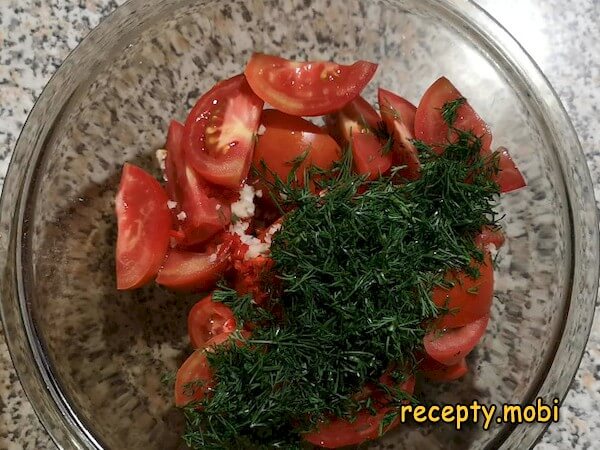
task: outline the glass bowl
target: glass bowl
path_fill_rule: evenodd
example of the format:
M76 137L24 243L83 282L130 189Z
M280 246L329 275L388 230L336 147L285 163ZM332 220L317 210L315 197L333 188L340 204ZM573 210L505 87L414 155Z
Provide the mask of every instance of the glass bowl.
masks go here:
M521 48L493 19L472 3L458 0L361 0L217 1L133 0L124 5L94 30L66 60L38 100L19 139L2 194L0 240L0 290L4 323L13 360L32 404L58 445L65 448L168 449L180 447L181 415L172 405L171 389L161 383L161 375L174 371L188 352L185 315L197 296L179 297L153 286L134 292L116 292L113 259L116 230L113 201L123 162L130 161L157 172L152 153L163 145L170 118L183 118L196 99L215 82L239 72L253 50L302 59L333 59L344 63L364 58L381 64L365 96L372 101L378 84L416 101L427 86L443 73L453 81L492 127L495 144L509 147L529 183L527 188L502 197L508 241L500 253L492 318L486 337L469 359L471 373L461 382L437 386L421 383L420 396L428 401L530 404L539 396L550 405L553 398L563 398L581 359L592 320L599 271L597 221L590 178L575 132L548 82ZM374 445L389 448L528 448L543 432L545 424L494 425L487 431L474 424L457 431L450 425L404 426Z

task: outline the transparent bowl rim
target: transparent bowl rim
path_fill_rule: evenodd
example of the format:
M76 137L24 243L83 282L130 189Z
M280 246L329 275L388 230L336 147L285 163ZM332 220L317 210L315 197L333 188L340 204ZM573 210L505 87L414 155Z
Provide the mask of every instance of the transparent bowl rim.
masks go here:
M68 56L46 86L34 106L24 126L12 156L0 201L0 252L0 309L10 353L21 382L39 418L58 447L83 449L90 448L102 449L101 445L78 418L54 379L31 321L19 266L22 256L23 221L26 216L25 207L38 162L43 155L43 140L52 126L52 120L45 116L49 103L57 100L57 94L63 89L61 100L65 105L69 98L64 91L64 82L68 79L76 79L76 61L83 60L93 64L94 50L99 45L108 45L106 37L111 29L126 30L132 26L140 26L135 14L138 8L151 2L156 6L153 17L159 17L160 12L181 2L177 0L129 0L106 17ZM574 217L573 206L575 199L572 190L567 189L567 200L571 220L580 220L590 233L586 240L590 254L598 256L598 220L591 179L577 135L557 95L537 65L516 40L492 17L472 0L422 0L425 6L445 13L457 23L469 28L487 45L487 49L511 68L516 79L531 88L531 94L542 112L547 123L558 129L569 131L562 137L574 151L562 156L577 174L569 174L564 171L565 185L576 176L581 183L579 195L582 208L594 212L582 218ZM584 305L570 302L565 324L575 307L586 307L588 320L579 329L586 342L590 332L598 288L599 264L583 265L575 257L574 266L590 271L588 287L593 293ZM576 349L578 362L560 377L560 385L553 388L563 399L577 370L585 349L585 344ZM530 428L521 444L522 448L531 447L538 441L549 424L527 424ZM494 439L494 446L505 447L503 443L518 425L506 430L499 442ZM562 335L554 356L567 346ZM546 375L553 370L554 359L547 369ZM538 391L547 388L541 383ZM571 300L576 295L571 290ZM582 238L574 235L575 240Z

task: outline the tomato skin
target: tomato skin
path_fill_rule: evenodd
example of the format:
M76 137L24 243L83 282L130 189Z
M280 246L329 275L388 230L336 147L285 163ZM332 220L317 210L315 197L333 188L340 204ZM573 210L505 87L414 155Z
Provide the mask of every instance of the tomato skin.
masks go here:
M182 365L177 372L174 391L175 395L175 405L182 408L191 402L201 401L209 394L214 382L213 379L213 374L208 363L205 351L197 350L190 355Z
M414 138L414 127L416 111L417 110L416 106L404 98L388 90L379 87L378 94L378 100L382 118L384 115L393 117L398 119L405 124L407 129Z
M352 148L354 169L358 174L367 175L367 180L374 180L378 178L389 171L393 163L392 154L388 152L384 154L382 152L382 144L376 136L369 132L354 131L352 135Z
M468 355L479 342L485 333L489 319L489 314L475 321L462 327L443 330L433 330L426 334L424 338L424 347L427 354L436 361L445 365L450 366L457 364Z
M191 308L188 317L188 332L192 346L196 349L205 349L211 346L220 344L226 340L236 329L236 322L232 311L229 307L222 303L213 301L211 294L198 302Z
M359 95L341 109L324 117L325 127L329 133L338 143L341 147L351 141L353 131L361 131L378 128L381 119L375 110L363 97Z
M468 366L464 357L462 360L453 365L449 366L442 364L427 356L426 356L420 365L420 369L425 377L426 378L431 381L442 382L448 382L453 381L462 377L468 372Z
M168 249L172 222L171 214L167 206L168 197L157 180L140 168L134 165L126 163L123 168L121 180L115 201L115 206L118 228L118 235L116 247L116 267L117 289L122 290L137 288L152 280L160 268Z
M185 213L184 219L179 221L181 228L185 235L184 245L189 246L205 242L220 231L224 229L231 221L231 210L230 205L222 202L215 198L209 196L207 186L198 176L190 166L186 166L183 176L185 188L178 209Z
M213 252L199 253L175 249L171 249L163 266L156 279L157 283L171 290L184 292L199 291L204 291L213 288L216 283L230 266L230 249L227 244L223 244L219 249Z
M336 418L318 425L316 430L304 435L303 439L316 446L331 449L349 446L357 445L366 441L377 439L380 435L380 431L384 434L396 426L400 423L399 418L391 423L385 429L380 430L381 423L389 413L393 412L395 408L387 407L388 400L380 401L382 396L374 394L376 414L373 415L369 410L362 410L357 413L356 420L352 422L340 418ZM411 376L398 387L411 395L414 389L415 383L415 376ZM391 377L384 374L380 379L381 383L391 385L394 383Z
M382 154L383 144L372 131L378 128L381 120L378 114L370 104L362 96L358 96L339 111L325 116L326 127L332 137L342 146L351 143L354 168L358 174L368 175L368 179L373 180L388 171L392 165L392 157L391 153Z
M306 152L306 159L299 165L296 175L300 184L302 184L304 171L312 165L325 169L330 169L335 161L339 160L341 156L341 149L332 137L323 132L319 127L301 118L293 116L274 110L264 110L260 121L265 128L264 134L259 135L254 154L253 163L259 171L263 173L262 160L270 171L274 172L278 177L285 181L290 173L293 165L293 160L300 157ZM264 174L267 179L272 180L270 174Z
M436 319L436 327L440 329L447 328L457 328L468 324L488 314L490 310L493 298L493 289L494 281L493 264L490 252L485 250L483 263L474 263L479 270L480 278L474 279L462 272L448 274L447 280L455 284L449 289L438 286L433 289L432 298L434 303L439 307L448 307L450 312Z
M225 202L218 200L211 195L210 188L196 173L188 163L183 148L184 126L176 121L171 121L169 128L166 146L167 151L166 164L167 183L166 187L170 198L178 204L173 212L175 216L180 212L186 213L182 221L176 220L185 236L183 239L178 239L179 245L190 246L204 242L229 224L231 216L230 206Z
M442 116L442 108L446 103L463 97L461 93L456 89L448 79L441 77L427 89L420 102L415 115L415 137L433 147L436 151L441 152L445 143L456 140L456 133L450 131ZM465 131L471 131L482 138L482 153L489 154L491 145L492 135L486 124L477 114L469 104L466 102L458 108L454 124L454 128Z
M340 109L358 95L373 77L378 65L365 61L358 61L351 65L340 65L333 62L318 61L298 62L287 60L283 58L259 53L254 53L246 67L244 72L252 89L258 96L278 110L294 116L315 116L324 115Z
M408 180L413 180L419 178L420 167L420 163L417 150L411 141L414 139L414 121L416 109L412 104L403 98L389 91L380 88L378 91L378 100L380 107L380 113L388 131L393 136L394 144L393 150L395 157L395 163L399 165L404 165L407 167L399 173Z
M486 226L482 230L475 238L475 245L483 249L487 249L491 245L498 249L504 245L505 241L505 236L501 229L494 229Z
M172 120L169 126L165 147L167 151L167 155L165 163L165 172L167 177L166 190L169 198L178 202L181 196L178 180L178 172L182 170L177 168L184 159L182 143L183 141L184 125L178 121Z
M499 147L497 151L500 153L499 162L499 172L496 177L496 181L500 187L501 193L507 193L526 186L526 182L522 174L515 163L512 159L508 151L505 147Z
M254 140L264 102L253 93L244 76L242 74L218 83L198 100L187 118L184 129L183 144L186 160L205 181L236 190L248 175L254 144Z

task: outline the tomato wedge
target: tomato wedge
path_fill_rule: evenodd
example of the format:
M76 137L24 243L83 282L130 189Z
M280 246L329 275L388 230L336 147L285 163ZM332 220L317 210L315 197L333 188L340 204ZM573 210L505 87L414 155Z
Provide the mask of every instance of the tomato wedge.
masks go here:
M488 314L490 310L493 298L493 286L494 282L493 265L490 252L485 250L484 261L480 264L474 264L479 270L480 274L479 278L474 279L462 272L449 274L447 280L454 285L448 289L439 286L434 288L432 296L434 303L439 307L447 307L450 311L436 321L437 328L455 328L464 326Z
M183 146L184 126L175 120L170 123L166 144L167 154L166 161L167 191L171 199L178 203L174 211L178 219L178 223L185 237L177 241L182 245L189 246L204 242L229 224L231 216L229 205L211 196L209 191L209 187L197 174L187 162Z
M116 268L117 288L121 290L138 288L153 279L159 270L168 249L172 219L171 214L167 206L168 197L157 180L140 168L134 165L126 163L123 168L121 180L115 202L118 227L118 235L116 249Z
M166 144L167 154L165 164L165 171L167 178L166 189L167 193L172 200L179 201L181 197L181 190L178 178L178 172L182 171L182 167L185 159L182 146L184 129L184 125L178 121L172 120L169 125Z
M229 307L222 303L213 301L212 296L208 296L195 304L190 311L188 317L188 332L192 346L196 349L205 349L210 346L217 345L225 341L236 329L236 322L232 311Z
M274 173L285 182L294 165L294 161L305 156L296 173L299 183L302 183L305 170L312 165L324 169L330 169L335 161L339 160L341 156L341 149L332 137L327 134L319 127L306 120L274 110L265 110L262 115L261 122L265 129L263 134L259 136L255 149L253 162L259 171L263 172L262 161ZM265 174L267 179L272 180L270 174Z
M326 128L341 146L351 143L354 167L356 173L368 175L368 179L375 179L389 170L392 164L392 155L388 152L382 153L383 144L373 132L379 127L380 117L370 104L362 96L358 96L339 111L325 117Z
M197 253L175 249L171 249L163 266L156 279L157 283L172 290L185 292L194 291L204 291L213 288L216 283L230 266L229 254L230 250L228 244L222 244L215 252Z
M496 150L500 153L499 162L499 172L496 178L496 181L500 187L501 193L507 193L526 186L526 181L515 163L512 159L508 151L505 147L500 147Z
M416 108L409 102L403 98L389 91L380 88L378 91L378 99L381 115L388 131L393 137L393 149L396 159L396 164L403 165L407 167L399 173L405 178L411 180L418 178L420 169L420 163L417 150L412 142L414 138L414 121Z
M303 437L306 441L316 446L330 449L356 445L367 441L376 439L399 424L399 420L394 421L385 427L382 428L381 424L389 413L394 412L393 408L387 407L379 402L375 402L376 413L374 414L367 410L362 410L358 412L354 421L338 418L323 422L317 426L316 430L306 434ZM411 376L403 383L398 388L405 390L410 395L414 391L415 379ZM381 381L385 383L387 379L382 379Z
M457 363L450 366L442 364L427 356L420 365L420 369L425 377L426 378L432 381L445 382L453 381L464 376L468 371L468 366L464 357Z
M332 62L318 61L298 62L287 60L283 58L259 53L255 53L248 63L244 72L252 89L261 99L270 104L276 109L295 116L317 116L327 114L340 109L358 95L373 77L378 65L365 61L358 61L351 65L342 65Z
M444 145L449 141L455 140L456 132L451 132L449 127L442 117L442 110L445 104L464 97L452 84L447 78L441 77L427 89L420 102L415 115L415 137L420 140L430 145L436 150L441 152ZM469 131L482 138L482 153L489 153L492 139L491 133L485 122L481 119L466 100L457 110L454 128L465 131Z
M186 159L202 178L209 182L236 190L248 174L254 143L254 137L258 128L263 101L253 93L243 74L226 80L219 82L208 92L199 99L186 120L183 139L183 144Z
M354 170L359 174L363 175L367 175L367 179L374 180L389 171L393 163L391 152L385 152L382 144L376 136L369 132L354 131L352 135L352 149Z
M208 395L213 384L213 375L207 360L205 351L195 350L182 365L177 372L175 384L175 406L182 407L190 403L200 401Z
M373 130L378 128L381 119L375 110L363 97L359 95L341 109L324 117L325 125L328 132L338 143L341 146L351 142L352 132L355 131Z
M458 363L471 352L484 335L489 321L489 314L463 327L443 330L434 330L426 334L424 338L424 347L427 354L435 360L443 364L450 366Z
M182 199L178 205L180 212L178 218L182 230L186 237L183 243L188 246L204 242L225 228L231 222L231 212L230 205L209 196L206 185L190 166L185 166L183 175L178 179L182 180L181 184L186 187L182 195Z
M483 227L482 232L475 237L475 244L482 249L486 249L489 245L493 245L497 249L503 245L505 241L505 236L501 229L495 229L488 227Z

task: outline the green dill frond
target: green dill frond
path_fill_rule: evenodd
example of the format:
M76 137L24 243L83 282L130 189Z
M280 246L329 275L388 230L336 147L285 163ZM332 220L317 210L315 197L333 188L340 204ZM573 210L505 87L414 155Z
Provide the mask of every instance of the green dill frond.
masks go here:
M452 127L455 122L458 109L465 103L466 103L466 99L463 97L459 97L459 98L445 103L441 109L441 114L444 121L448 126Z
M443 274L450 270L464 270L477 277L471 263L483 259L483 253L474 245L474 236L484 226L496 226L495 204L499 189L492 176L497 170L497 156L481 157L481 139L469 132L458 131L456 142L449 143L439 155L423 142L413 141L422 163L420 179L397 185L392 178L383 177L371 182L352 172L352 152L347 147L340 162L330 171L313 168L306 170L304 187L298 187L293 179L281 180L263 165L262 172L271 191L284 194L284 199L272 196L286 216L284 226L273 238L271 253L278 282L281 286L270 300L273 312L253 304L251 296L240 296L225 284L220 285L212 298L231 306L239 326L252 325L252 335L246 338L236 332L236 345L221 346L206 355L216 378L212 395L201 401L198 409L186 408L186 444L195 449L300 448L302 432L311 430L320 419L331 416L352 418L357 410L374 408L370 399L358 400L354 396L368 382L376 384L383 373L393 368L392 376L400 383L418 362L415 355L421 350L426 324L445 310L436 306L430 297L433 287L444 284ZM398 406L405 400L416 401L398 389L380 385ZM394 419L393 411L382 424L382 432ZM314 180L317 190L309 188L308 177Z

